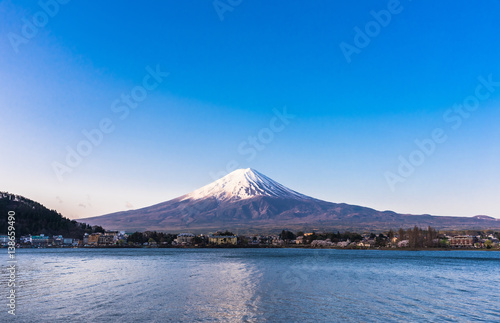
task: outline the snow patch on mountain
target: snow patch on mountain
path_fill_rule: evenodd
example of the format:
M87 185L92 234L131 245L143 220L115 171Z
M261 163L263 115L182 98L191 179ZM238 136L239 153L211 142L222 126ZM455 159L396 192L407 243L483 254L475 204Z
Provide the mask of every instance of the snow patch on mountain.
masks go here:
M236 170L214 182L192 192L181 197L181 200L193 199L194 200L215 197L218 201L237 200L246 199L258 196L266 196L297 199L302 200L312 200L312 198L294 191L284 186L251 168L241 169Z

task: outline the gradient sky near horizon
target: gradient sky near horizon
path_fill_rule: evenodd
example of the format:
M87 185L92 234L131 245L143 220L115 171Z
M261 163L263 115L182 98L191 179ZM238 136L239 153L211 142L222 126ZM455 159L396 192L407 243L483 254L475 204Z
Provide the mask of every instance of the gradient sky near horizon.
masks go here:
M346 59L340 44L354 45L357 29L374 28L372 11L387 10L393 1L222 1L223 21L211 1L71 1L62 5L44 22L43 9L37 1L0 1L0 190L23 195L74 219L147 206L175 198L209 183L229 169L251 167L296 191L321 199L405 213L468 216L484 214L500 218L500 205L497 200L500 192L500 86L500 26L498 1L401 1L387 25L371 31L364 45ZM83 131L97 128L105 117L113 121L114 130L59 181L53 169L53 162L65 163L68 148L75 149L84 138ZM111 109L113 102L142 84L148 66L170 74L123 119ZM439 127L447 138L392 189L386 179L387 171L397 175L401 158L417 157L415 140L426 140ZM285 127L271 134L266 129L283 108L294 116ZM476 110L461 114L452 110L456 104L471 104L482 84ZM237 147L251 148L249 137L265 137L256 154L244 153ZM27 27L34 18L39 19L36 34ZM14 34L26 41L12 46ZM492 80L487 87L479 79Z

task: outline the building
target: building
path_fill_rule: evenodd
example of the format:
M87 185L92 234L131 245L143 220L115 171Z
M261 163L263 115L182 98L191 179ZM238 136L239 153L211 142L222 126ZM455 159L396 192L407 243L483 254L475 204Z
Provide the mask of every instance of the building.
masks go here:
M369 241L362 241L356 244L358 245L356 246L360 247L367 248L371 247L371 243L370 245Z
M119 231L115 237L114 236L115 242L118 242L120 240L126 241L128 237L128 236L125 231L120 231L120 233Z
M53 236L53 243L55 246L59 246L63 244L63 241L64 239L62 235L57 235L59 236Z
M236 245L237 243L237 237L235 236L231 236L213 235L209 235L209 243L212 244L220 245L225 244L229 244Z
M190 244L192 243L194 238L195 238L195 235L191 233L182 233L177 235L177 243L180 244Z
M490 234L487 238L493 242L494 243L498 243L499 241L499 239L495 236L492 234Z
M470 248L474 247L474 243L477 242L477 238L468 235L464 235L462 236L455 236L451 238L450 239L450 246L453 247L466 248Z
M93 233L88 236L88 245L93 246L97 246L99 243L99 239L101 235L101 233Z
M30 239L30 243L34 246L46 246L51 242L48 236L46 236L43 234L42 234L38 236L31 236Z
M98 244L101 245L113 245L118 234L118 232L115 232L111 231L109 232L105 232L105 233L100 235L98 240Z
M72 238L63 238L63 245L70 246L68 245L73 245L73 241L74 242Z
M300 236L296 237L296 241L295 239L296 244L303 244L304 242L304 236Z
M3 246L7 246L9 241L10 241L9 236L7 235L0 235L0 245Z
M88 245L89 238L89 234L87 233L85 233L83 237L82 243L84 244L82 245Z

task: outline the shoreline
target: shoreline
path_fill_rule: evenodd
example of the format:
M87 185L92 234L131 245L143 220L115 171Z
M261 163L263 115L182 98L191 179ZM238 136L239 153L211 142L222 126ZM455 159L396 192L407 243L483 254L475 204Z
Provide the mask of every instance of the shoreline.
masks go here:
M500 251L500 249L496 248L486 249L488 248L379 248L352 248L330 247L320 247L298 246L246 246L224 245L220 245L218 246L98 246L76 247L63 247L59 246L43 247L16 247L16 249L303 249L326 250L361 250L384 251L462 251Z

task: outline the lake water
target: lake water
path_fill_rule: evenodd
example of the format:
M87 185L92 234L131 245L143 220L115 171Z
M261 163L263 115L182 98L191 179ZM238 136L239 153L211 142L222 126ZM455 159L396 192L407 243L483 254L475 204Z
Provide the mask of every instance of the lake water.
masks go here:
M282 322L305 321L309 322L436 321L500 321L500 252L466 251L416 251L276 249L24 249L17 251L18 264L16 321L23 322L171 322L213 321ZM0 295L5 305L1 305L0 322L12 318L7 313L7 256L4 255Z

